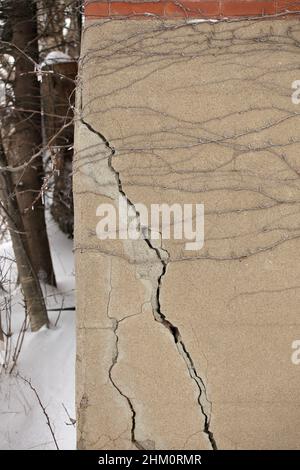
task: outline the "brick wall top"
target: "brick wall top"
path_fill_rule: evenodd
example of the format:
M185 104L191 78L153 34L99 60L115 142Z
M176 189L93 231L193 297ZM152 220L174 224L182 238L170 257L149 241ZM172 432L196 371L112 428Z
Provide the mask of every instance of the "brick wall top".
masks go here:
M114 0L86 0L85 5L85 15L87 19L93 19L109 17L136 17L140 16L150 18L154 15L155 16L166 18L218 18L255 17L272 16L276 15L280 16L300 14L300 0L195 0L151 0L153 1L141 0L122 1Z

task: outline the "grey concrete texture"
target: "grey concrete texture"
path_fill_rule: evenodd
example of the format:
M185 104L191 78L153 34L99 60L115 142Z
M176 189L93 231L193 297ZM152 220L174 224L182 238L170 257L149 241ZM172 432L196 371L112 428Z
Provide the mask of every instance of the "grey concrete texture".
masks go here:
M78 328L77 377L78 448L87 449L300 449L300 368L291 361L293 340L300 339L300 266L298 261L300 244L300 178L299 107L291 102L292 83L300 78L299 65L300 22L296 19L268 21L235 21L212 24L169 20L107 20L87 22L84 29L77 97L76 148L74 166L75 228ZM96 235L96 209L102 202L117 206L120 195L129 201L133 211L136 204L205 204L205 240L200 251L185 251L184 240L99 240Z

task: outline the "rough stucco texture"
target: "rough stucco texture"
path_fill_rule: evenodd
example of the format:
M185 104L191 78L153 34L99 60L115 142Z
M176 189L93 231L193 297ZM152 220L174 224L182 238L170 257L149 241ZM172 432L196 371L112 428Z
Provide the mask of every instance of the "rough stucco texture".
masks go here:
M291 361L291 343L300 337L300 269L298 258L300 243L300 178L299 108L291 100L291 83L299 78L299 54L300 24L298 20L187 24L184 20L108 20L87 21L84 32L78 91L78 114L74 171L78 328L77 386L78 423L78 446L82 449L275 449L300 448L300 370ZM205 243L201 251L185 251L184 240L99 240L96 236L96 208L103 203L117 204L120 194L132 203L205 203Z

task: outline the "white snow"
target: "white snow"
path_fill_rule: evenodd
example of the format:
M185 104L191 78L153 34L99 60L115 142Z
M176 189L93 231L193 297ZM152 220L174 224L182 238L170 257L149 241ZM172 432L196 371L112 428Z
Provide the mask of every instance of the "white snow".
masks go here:
M60 51L51 51L45 58L43 62L40 65L41 68L46 65L50 65L65 62L69 62L73 60L69 55Z
M200 19L194 18L196 19L190 19L186 20L187 25L188 24L192 24L209 23L217 23L221 21L223 21L227 19L227 17L223 17L222 20L218 19L207 18L205 19Z
M30 387L21 377L26 378L36 390L50 420L59 449L75 449L75 426L72 420L75 419L74 387L75 367L75 311L62 311L58 319L59 312L49 312L51 323L50 329L43 328L37 333L26 332L18 362L12 374L2 371L0 375L0 449L52 449L56 448L43 411L34 392ZM74 272L72 248L72 242L59 229L53 221L49 220L48 225L49 236L58 286L56 289L47 286L43 286L46 297L47 308L69 307L75 305L74 294ZM18 287L12 293L12 320L13 340L15 344L24 319L24 310L20 291ZM0 256L5 255L12 258L12 252L10 241L0 245ZM0 290L0 309L4 298ZM15 266L13 265L10 273L15 277ZM9 266L9 260L3 263Z

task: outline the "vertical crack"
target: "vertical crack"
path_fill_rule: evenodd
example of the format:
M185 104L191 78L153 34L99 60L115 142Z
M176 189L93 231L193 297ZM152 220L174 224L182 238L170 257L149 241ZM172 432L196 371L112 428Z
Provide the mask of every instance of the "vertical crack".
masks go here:
M199 391L197 400L204 420L204 426L203 431L207 437L213 450L218 449L214 435L211 429L211 421L212 405L207 396L207 391L204 381L197 371L193 360L182 338L178 327L170 322L162 311L161 306L160 298L162 282L167 270L169 255L165 249L154 246L149 237L143 238L149 249L153 250L159 263L161 264L161 273L157 278L157 282L152 297L152 307L154 319L165 327L171 334L180 355L183 359L185 363L190 377L195 383ZM134 204L128 197L123 189L119 172L114 167L112 161L116 151L104 135L100 132L96 130L87 122L81 117L81 122L93 133L97 135L105 146L109 151L108 160L108 167L113 174L120 194L122 195L134 212L139 226L140 216ZM116 339L116 349L111 366L109 370L109 377L112 384L118 391L120 395L126 399L132 415L131 440L138 449L143 449L142 445L135 439L136 415L132 402L129 397L126 396L115 382L112 376L112 371L118 360L118 342L119 340L117 332L119 322L114 318L110 317L114 324L113 329ZM167 254L167 261L163 253Z
M109 311L112 289L112 285L111 274L112 270L110 267L110 288L107 307L107 316L112 322L112 330L114 334L115 338L115 348L114 353L112 358L112 362L109 368L108 374L110 382L113 386L118 392L126 401L130 410L131 414L131 441L135 446L139 450L145 450L141 443L137 441L135 436L136 422L136 412L133 405L132 401L121 389L116 382L113 377L113 370L118 361L119 353L118 345L119 341L118 330L119 322L116 318L109 315Z
M113 370L118 361L119 353L118 345L119 341L118 330L119 322L116 318L109 315L109 311L112 289L111 272L110 268L110 288L107 307L107 316L112 322L112 330L114 334L115 338L115 348L111 364L108 371L109 380L113 386L118 392L126 401L130 410L131 416L131 441L135 446L139 450L144 450L144 447L137 441L135 437L136 421L136 412L133 405L132 400L124 393L116 382L113 377ZM106 148L110 149L109 163L109 167L112 167L110 162L112 157L115 153L115 149L111 147L104 135L97 131L93 129L93 127L82 118L81 121L90 131L98 136L104 144Z
M207 396L207 390L204 381L198 373L192 358L182 338L178 327L170 322L162 311L161 308L160 295L163 277L165 276L167 269L168 262L161 256L161 249L154 247L148 239L146 241L148 246L155 251L162 265L162 270L157 282L157 287L155 299L155 310L159 317L155 316L155 320L163 324L165 328L167 328L172 336L179 352L186 364L190 377L196 384L199 392L198 397L198 403L200 407L202 415L204 416L204 427L203 431L207 436L213 450L217 450L218 448L214 435L210 428L211 420L212 405Z

